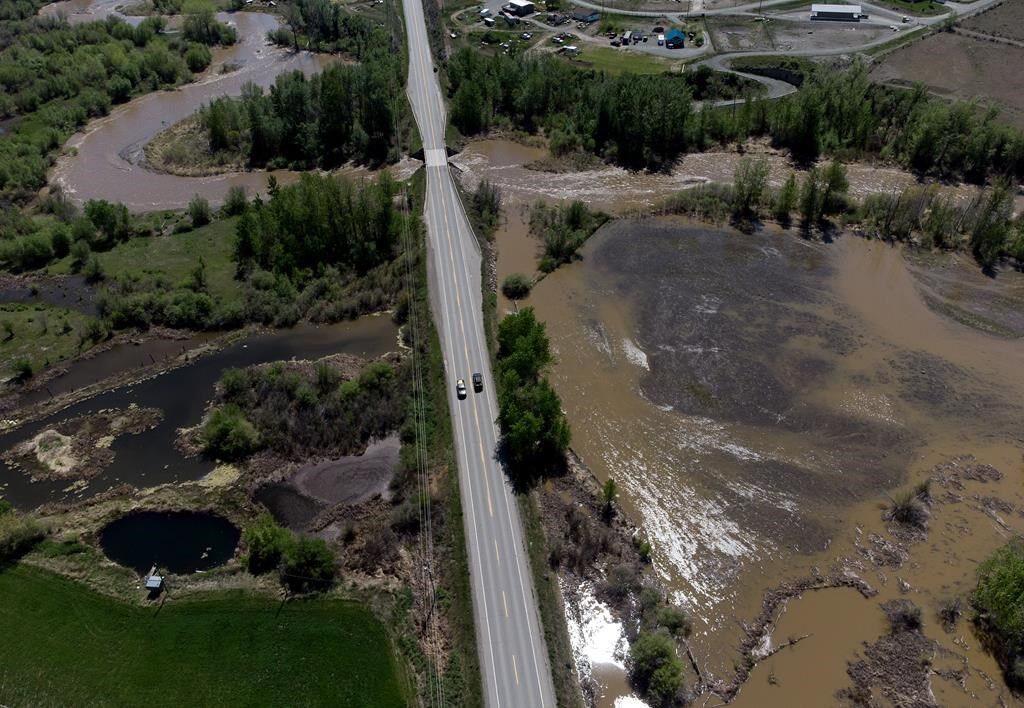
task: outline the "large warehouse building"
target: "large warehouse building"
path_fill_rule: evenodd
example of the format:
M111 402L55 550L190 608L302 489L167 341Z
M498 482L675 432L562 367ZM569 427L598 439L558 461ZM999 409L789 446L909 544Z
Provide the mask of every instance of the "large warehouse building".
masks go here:
M822 20L859 22L862 15L861 6L857 5L833 4L811 4L810 20Z

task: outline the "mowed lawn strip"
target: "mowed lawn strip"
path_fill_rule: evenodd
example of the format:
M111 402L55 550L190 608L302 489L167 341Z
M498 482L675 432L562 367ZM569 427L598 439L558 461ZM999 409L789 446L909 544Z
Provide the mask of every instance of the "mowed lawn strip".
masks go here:
M325 599L280 603L239 592L224 592L186 600L169 600L162 609L134 607L96 593L72 581L21 564L0 572L0 704L14 706L328 705L374 708L406 705L399 668L382 624L355 602Z

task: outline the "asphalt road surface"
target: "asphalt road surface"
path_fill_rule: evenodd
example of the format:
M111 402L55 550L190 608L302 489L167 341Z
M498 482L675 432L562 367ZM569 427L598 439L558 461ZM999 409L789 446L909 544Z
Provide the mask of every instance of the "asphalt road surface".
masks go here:
M427 176L425 216L428 238L428 266L431 303L444 354L468 550L478 650L486 704L493 708L555 708L554 691L527 557L518 507L495 455L498 433L495 422L498 410L482 323L480 256L478 246L450 174L444 140L446 116L444 102L436 79L420 0L403 0L410 56L408 93L422 138ZM464 378L469 393L464 401L456 398L455 383ZM476 371L483 375L483 392L474 392L471 375Z

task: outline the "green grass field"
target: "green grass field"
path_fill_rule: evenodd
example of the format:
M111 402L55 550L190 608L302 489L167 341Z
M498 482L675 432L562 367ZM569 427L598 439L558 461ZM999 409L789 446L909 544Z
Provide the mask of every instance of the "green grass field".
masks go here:
M582 51L578 57L567 57L559 55L583 68L590 68L613 75L625 73L640 74L659 74L670 70L675 66L673 62L653 55L610 47L592 47L588 45L581 45Z
M51 365L72 358L81 352L82 339L92 318L80 312L43 304L23 304L5 303L0 306L0 376L10 375L17 360L28 360L33 370L36 374ZM86 340L84 348L88 349L92 344Z
M168 601L162 609L133 607L95 593L72 581L20 564L0 573L0 705L15 706L356 706L370 708L408 705L401 671L382 626L369 611L352 602L336 600L295 601L286 605L237 593L220 593L193 600Z
M128 275L162 275L173 283L181 283L187 280L202 258L205 264L210 295L228 302L240 296L240 289L234 280L235 266L231 258L237 218L227 218L188 232L163 236L131 239L98 256L104 270L109 276Z

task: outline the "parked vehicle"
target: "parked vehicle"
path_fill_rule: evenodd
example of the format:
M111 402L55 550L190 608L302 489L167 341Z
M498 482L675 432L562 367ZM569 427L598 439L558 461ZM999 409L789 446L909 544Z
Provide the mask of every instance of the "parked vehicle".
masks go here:
M665 29L663 26L656 26L652 28L652 33L659 34L664 33Z
M521 35L521 39L524 40L528 40L532 39L532 33L530 32L523 32Z
M621 46L621 42L617 39L613 39L610 41L610 45L614 47L619 47Z
M485 17L483 21L485 25L486 26L490 28L495 26L495 22L494 18L490 17Z
M630 31L625 31L622 35L622 43L625 45L629 45L631 42L633 33Z
M657 41L658 46L663 46L665 42L665 35L663 34L658 34Z

